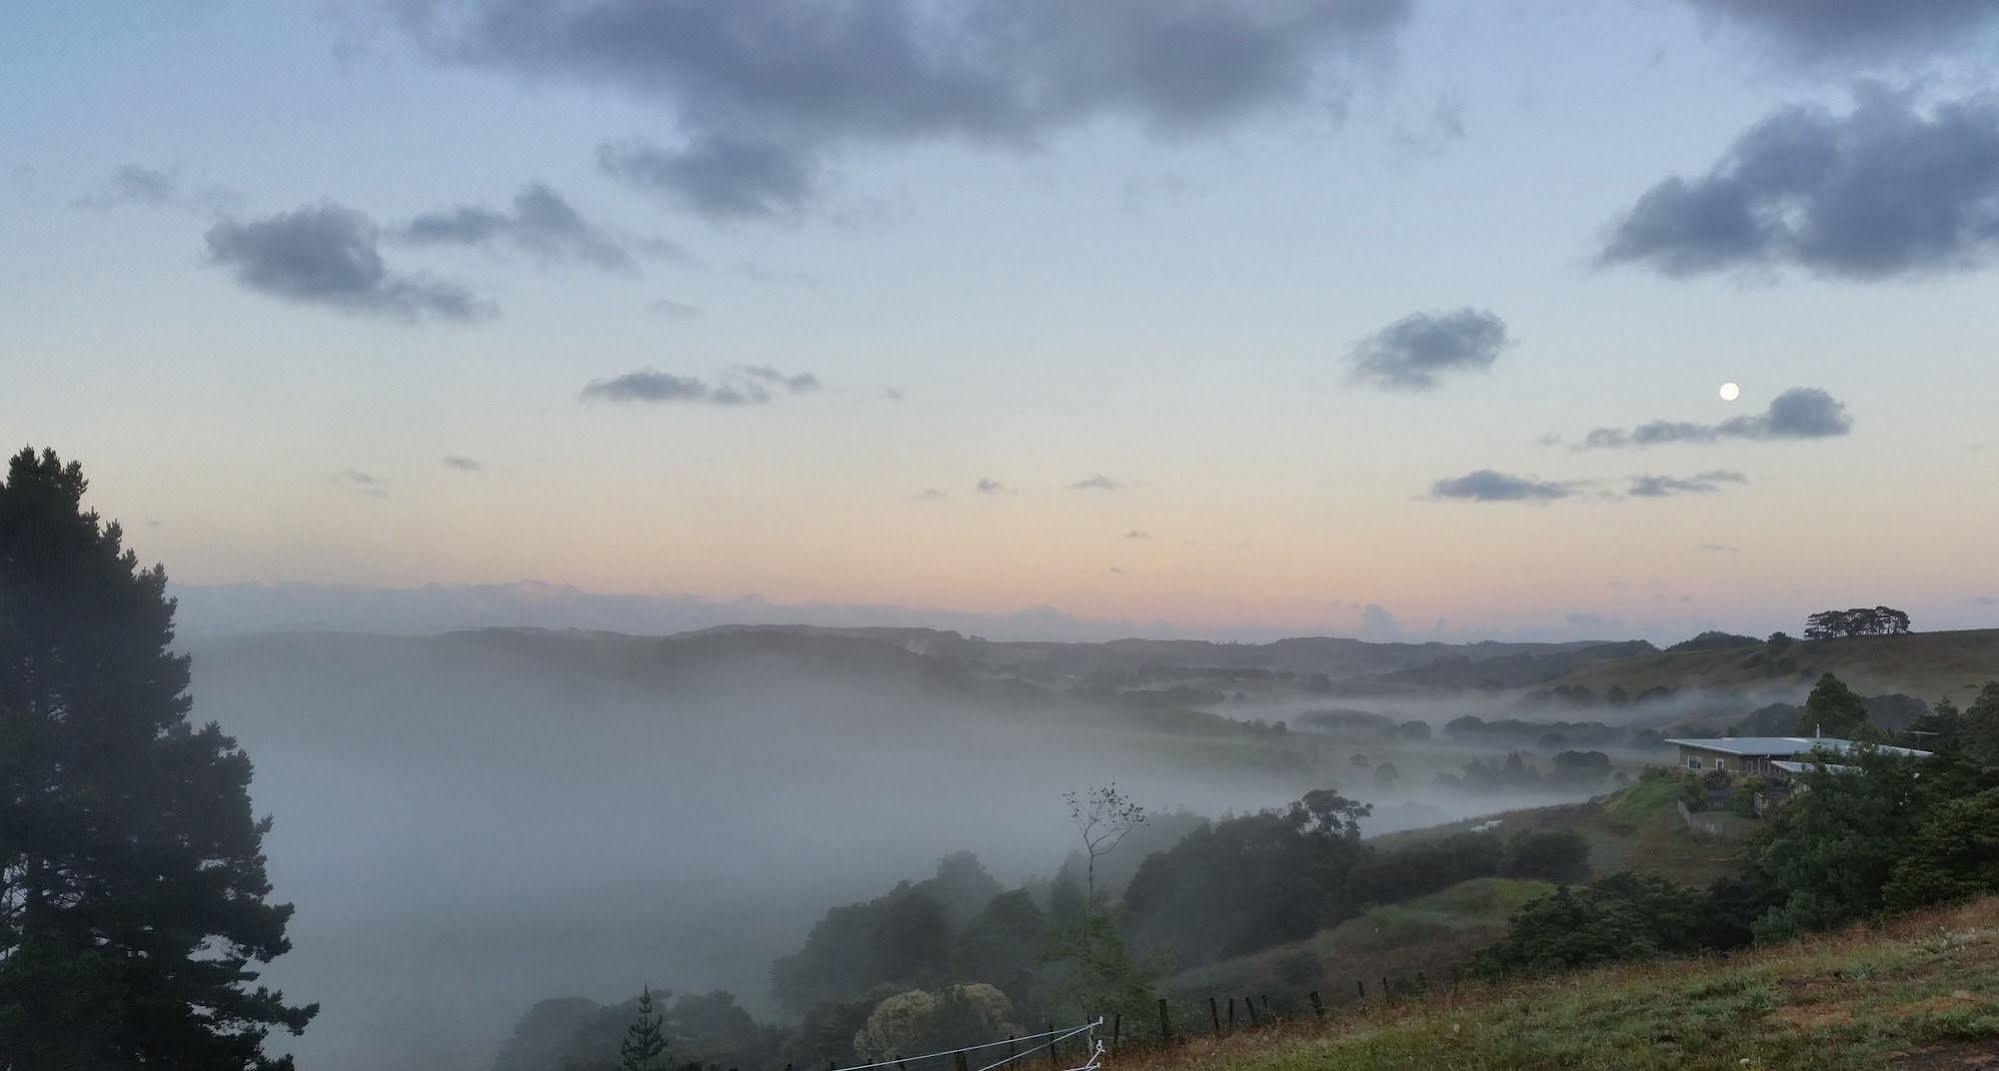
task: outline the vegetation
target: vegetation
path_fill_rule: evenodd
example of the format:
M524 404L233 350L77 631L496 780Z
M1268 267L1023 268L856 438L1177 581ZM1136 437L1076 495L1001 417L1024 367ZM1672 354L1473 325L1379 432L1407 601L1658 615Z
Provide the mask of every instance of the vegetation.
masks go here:
M1803 636L1807 639L1909 634L1910 630L1909 614L1882 605L1872 608L1856 608L1842 611L1830 610L1812 614L1808 617Z
M1861 1071L1982 1066L1999 1036L1999 898L1910 915L1880 927L1857 928L1719 957L1654 960L1538 979L1521 977L1417 997L1352 1004L1321 1023L1307 1014L1273 1030L1130 1052L1118 1061L1119 1071L1169 1071L1197 1067L1214 1071L1371 1071L1376 1068L1571 1069L1578 1071Z
M318 1007L287 1005L282 994L253 984L260 964L286 952L291 905L273 904L260 842L272 824L251 814L249 759L215 723L196 729L190 722L189 661L171 652L174 609L163 568L140 569L117 523L104 524L80 504L87 485L79 465L27 450L13 457L0 493L0 1065L16 1068L171 1066L213 1068L290 1067L291 1060L266 1056L263 1046L272 1028L301 1032Z

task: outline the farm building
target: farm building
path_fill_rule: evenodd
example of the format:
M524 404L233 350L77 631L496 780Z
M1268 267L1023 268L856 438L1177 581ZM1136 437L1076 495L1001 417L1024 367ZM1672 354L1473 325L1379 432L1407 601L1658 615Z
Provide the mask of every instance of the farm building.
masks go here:
M1777 737L1731 737L1727 738L1669 739L1665 742L1679 747L1679 765L1693 771L1719 770L1732 774L1740 773L1763 774L1791 772L1817 748L1842 756L1857 745L1854 741L1835 738ZM1929 752L1878 744L1880 752L1911 757L1928 757Z

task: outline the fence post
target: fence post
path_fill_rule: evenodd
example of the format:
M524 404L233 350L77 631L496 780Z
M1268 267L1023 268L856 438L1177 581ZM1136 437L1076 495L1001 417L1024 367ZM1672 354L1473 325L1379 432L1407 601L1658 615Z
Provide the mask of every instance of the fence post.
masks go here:
M1228 1027L1228 1032L1232 1035L1236 1026L1236 998L1232 996L1228 999L1228 1015L1227 1019Z
M1264 1019L1269 1022L1275 1023L1275 1016L1271 1013L1269 999L1267 994L1260 994L1259 997L1263 1007Z
M1216 1036L1221 1036L1222 1028L1218 1004L1215 996L1209 996L1209 1001L1213 1031Z
M1171 1042L1171 1027L1167 999L1159 998L1157 1003L1160 1022L1160 1027L1162 1042Z
M1050 1039L1048 1046L1048 1064L1051 1069L1059 1067L1057 1052L1059 1041L1055 1036L1055 1029L1052 1022L1047 1022L1047 1029Z
M1113 1057L1117 1055L1121 1030L1121 1012L1113 1012L1110 1052Z
M905 1063L898 1055L895 1059L895 1064L897 1071L908 1071Z
M1320 1020L1325 1019L1325 1011L1320 992L1315 990L1308 993L1308 998L1316 1017Z
M966 1053L962 1049L954 1054L954 1059L955 1071L969 1071Z
M1427 982L1424 972L1419 970L1416 974L1416 979L1418 991L1427 993L1428 989Z
M1258 1016L1255 1004L1252 998L1245 996L1243 1000L1252 1030L1261 1025Z
M1389 998L1392 994L1392 990L1387 976L1383 976L1382 981L1382 994L1384 999Z

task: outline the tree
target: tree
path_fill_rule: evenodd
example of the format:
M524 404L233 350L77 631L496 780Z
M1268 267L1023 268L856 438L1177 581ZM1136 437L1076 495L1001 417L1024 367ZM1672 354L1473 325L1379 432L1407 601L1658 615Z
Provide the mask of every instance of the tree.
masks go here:
M667 1045L662 1027L663 1016L657 1011L649 987L642 987L635 1018L628 1028L619 1050L621 1071L664 1071Z
M1399 772L1393 763L1385 762L1375 767L1373 778L1375 787L1379 789L1392 789L1399 779Z
M1837 738L1851 738L1866 722L1866 708L1861 698L1829 672L1820 677L1807 701L1796 731L1801 736L1827 735Z
M1805 638L1810 640L1877 635L1902 635L1911 632L1909 614L1886 606L1877 606L1872 608L1854 608L1842 611L1830 610L1812 614L1808 617L1804 633Z
M1112 783L1080 794L1073 792L1065 794L1072 821L1079 835L1086 857L1085 890L1088 904L1094 906L1097 900L1095 879L1097 859L1112 852L1132 831L1147 820L1144 808L1130 799Z
M171 653L174 608L161 566L142 571L117 522L106 524L81 506L87 483L79 465L27 449L12 458L0 494L0 1055L0 1068L115 1067L290 1068L292 1059L266 1057L263 1046L273 1026L300 1033L317 1012L317 1005L294 1007L266 987L249 988L262 964L286 952L291 905L272 905L261 842L272 821L253 817L249 795L251 761L217 725L190 726L189 659Z

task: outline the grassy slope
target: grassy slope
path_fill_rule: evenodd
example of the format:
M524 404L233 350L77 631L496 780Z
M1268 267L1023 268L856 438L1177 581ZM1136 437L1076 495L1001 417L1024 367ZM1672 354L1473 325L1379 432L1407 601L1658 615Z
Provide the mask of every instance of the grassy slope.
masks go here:
M1525 902L1553 890L1546 882L1483 878L1463 882L1431 895L1400 904L1378 906L1308 938L1179 973L1160 982L1161 991L1181 999L1203 1000L1210 995L1269 994L1280 1006L1301 1007L1303 993L1316 989L1339 1001L1352 992L1356 979L1365 979L1373 990L1381 977L1413 978L1415 970L1443 979L1469 958L1471 952L1503 935L1508 920Z
M1758 663L1756 655L1770 655L1765 645L1727 650L1676 652L1647 655L1580 669L1554 683L1587 686L1600 695L1613 686L1623 686L1632 696L1650 687L1806 688L1821 672L1831 672L1863 695L1903 692L1928 701L1946 695L1962 702L1985 681L1999 677L1999 629L1921 633L1897 637L1870 637L1802 642ZM1795 668L1779 672L1775 663L1787 658Z
M1278 1028L1221 1039L1198 1038L1175 1048L1130 1051L1111 1063L1119 1071L1162 1071L1192 1067L1222 1071L1335 1071L1390 1068L1448 1068L1463 1071L1685 1068L1694 1071L1806 1069L1817 1071L1999 1067L1999 897L1964 906L1906 917L1877 929L1857 929L1724 958L1702 958L1577 973L1341 1008L1323 1025L1301 1016Z

